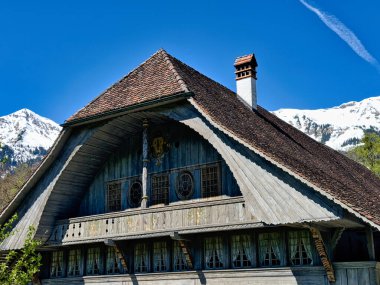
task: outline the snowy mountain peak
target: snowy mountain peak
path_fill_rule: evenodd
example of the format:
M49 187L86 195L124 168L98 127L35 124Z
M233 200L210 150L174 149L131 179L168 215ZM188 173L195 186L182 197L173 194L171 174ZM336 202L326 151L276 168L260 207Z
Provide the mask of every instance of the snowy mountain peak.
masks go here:
M283 109L272 112L277 116L307 134L311 137L337 150L341 150L346 151L359 143L365 131L380 132L380 96L365 99L359 102L353 101L345 103L339 106L330 108L313 110Z
M20 163L36 161L40 159L46 154L48 149L50 148L60 132L61 128L58 124L51 120L41 116L28 109L25 108L8 115L0 117L0 140L1 146L0 159L7 155L8 159L8 166L14 166Z

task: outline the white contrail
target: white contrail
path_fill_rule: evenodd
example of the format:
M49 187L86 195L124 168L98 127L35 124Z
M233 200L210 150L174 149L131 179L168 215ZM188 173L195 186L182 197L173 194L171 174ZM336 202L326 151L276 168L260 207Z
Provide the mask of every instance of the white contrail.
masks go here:
M344 41L351 47L353 51L363 59L373 65L380 71L380 65L378 61L369 53L361 42L353 32L347 27L338 19L333 15L327 13L311 5L304 0L299 0L305 7L316 14L325 25L333 31Z

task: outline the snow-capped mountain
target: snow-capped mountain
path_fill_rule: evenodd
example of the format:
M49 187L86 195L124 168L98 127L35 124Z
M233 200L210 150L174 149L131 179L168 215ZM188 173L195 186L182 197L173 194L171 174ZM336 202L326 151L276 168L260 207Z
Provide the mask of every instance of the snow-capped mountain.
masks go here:
M61 128L58 124L51 120L40 116L33 112L27 109L22 109L11 114L1 117L0 118L0 141L1 145L0 154L0 160L7 156L7 166L11 167L21 163L28 162L28 163L40 160L47 152L54 142L60 132Z
M365 99L359 102L352 101L339 106L325 109L309 110L287 109L282 109L272 112L277 116L305 133L316 140L325 144L337 150L346 151L359 143L365 131L371 131L380 133L380 96Z

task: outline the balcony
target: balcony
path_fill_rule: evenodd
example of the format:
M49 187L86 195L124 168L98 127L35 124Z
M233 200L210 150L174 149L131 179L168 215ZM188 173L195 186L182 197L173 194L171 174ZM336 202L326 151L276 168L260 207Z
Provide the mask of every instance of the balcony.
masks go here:
M144 209L131 209L123 211L97 215L73 218L65 220L59 220L54 227L51 235L46 245L62 245L77 244L93 242L99 242L109 239L117 240L150 237L166 236L174 232L181 234L194 233L208 231L208 232L232 229L261 227L262 225L249 211L245 206L243 197L226 197L222 196L193 201L179 202L168 205L158 205Z

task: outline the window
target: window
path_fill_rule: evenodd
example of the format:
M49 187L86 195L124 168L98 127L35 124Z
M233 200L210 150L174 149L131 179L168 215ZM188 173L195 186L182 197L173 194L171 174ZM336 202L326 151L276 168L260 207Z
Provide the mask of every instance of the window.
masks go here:
M101 267L102 269L101 260L101 252L100 248L89 248L87 252L87 274L90 275L95 275L103 273L101 272Z
M143 194L141 181L137 180L133 182L129 190L129 198L128 200L131 207L139 207L141 203L142 197Z
M211 197L220 195L219 178L219 169L218 165L213 165L215 166L210 166L202 168L201 171L201 176L202 184L201 182L202 190L202 197Z
M253 264L254 259L253 252L254 254L253 247L251 237L248 235L234 235L233 237L232 235L231 246L232 268L242 268L251 267Z
M53 277L63 277L64 275L64 255L63 251L54 251L56 252L52 252L51 265L50 276Z
M219 269L224 267L225 260L224 257L224 250L222 240L220 237L214 237L212 238L206 238L204 241L204 254L205 268L208 269Z
M169 192L169 179L168 174L165 174L161 175L156 175L152 176L152 187L151 185L152 193L152 205L161 204L168 204Z
M111 212L116 211L120 211L121 209L121 183L119 182L112 182L107 185L107 201L108 211Z
M194 192L194 185L193 178L190 172L186 171L182 171L178 176L177 178L176 193L179 199L181 200L190 199Z
M173 246L173 270L176 271L183 271L188 269L188 265L186 259L186 258L182 250L178 241L174 241Z
M147 245L143 243L138 243L140 244L136 244L135 249L135 260L134 264L135 268L135 272L140 273L148 272L149 270L149 255L147 247Z
M259 234L259 252L260 256L259 257L261 266L277 266L281 265L282 256L282 242L281 237L279 233L261 233L263 234Z
M107 274L112 274L123 273L123 267L121 261L118 256L114 247L109 246L108 248L107 246L107 251L106 270Z
M82 269L81 254L81 250L79 249L71 249L73 250L69 250L68 257L68 276L72 277L75 276L81 276L82 274Z
M312 247L310 241L310 236L308 231L290 231L288 234L289 251L290 257L290 261L292 265L313 265L312 254Z
M168 254L167 243L165 242L154 242L153 245L153 268L154 272L168 271Z

